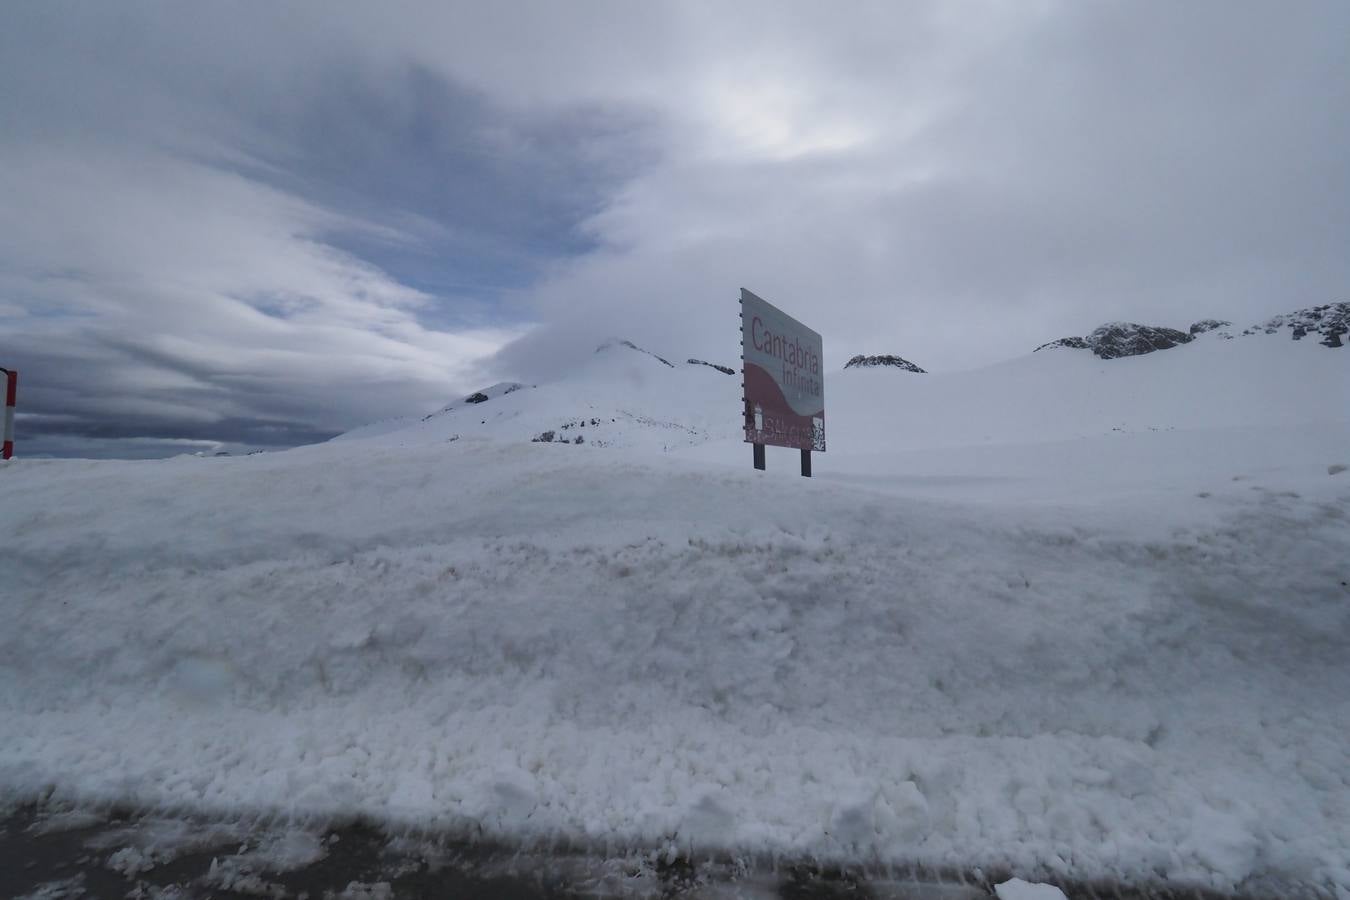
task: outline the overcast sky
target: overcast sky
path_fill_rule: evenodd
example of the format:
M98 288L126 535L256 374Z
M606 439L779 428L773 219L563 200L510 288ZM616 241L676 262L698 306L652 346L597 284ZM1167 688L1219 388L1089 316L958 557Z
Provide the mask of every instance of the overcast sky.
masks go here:
M0 8L0 365L21 370L21 453L145 457L200 449L292 446L390 415L428 411L494 380L550 378L614 334L669 356L737 361L737 289L746 286L823 332L829 367L856 353L898 353L935 372L984 365L1117 318L1180 327L1207 316L1248 324L1283 311L1350 297L1350 2L1045 1L943 2L137 3L9 3Z

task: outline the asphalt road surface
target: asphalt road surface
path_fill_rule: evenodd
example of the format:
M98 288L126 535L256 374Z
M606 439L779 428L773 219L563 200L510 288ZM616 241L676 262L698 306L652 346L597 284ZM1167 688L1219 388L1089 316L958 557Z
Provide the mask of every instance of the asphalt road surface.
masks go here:
M62 898L143 898L147 900L195 900L199 898L303 898L309 900L383 900L387 898L491 898L503 900L541 900L545 898L680 898L686 900L965 900L994 897L993 884L1007 873L846 870L807 863L749 864L732 860L689 860L658 851L606 856L557 848L527 850L430 834L388 833L360 823L328 829L276 823L222 823L193 817L111 810L94 811L31 804L0 816L0 897L51 900ZM1070 898L1216 898L1220 895L1159 885L1127 888L1108 884L1060 884Z

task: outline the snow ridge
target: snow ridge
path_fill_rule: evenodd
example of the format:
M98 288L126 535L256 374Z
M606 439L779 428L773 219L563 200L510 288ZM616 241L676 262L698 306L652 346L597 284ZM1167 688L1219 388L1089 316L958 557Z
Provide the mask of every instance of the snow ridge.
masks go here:
M470 406L487 402L492 399L506 395L533 386L515 382L500 382L475 392L434 412L423 417L421 421L427 421L437 416Z
M1344 477L1305 465L1290 484L1230 480L1228 467L1175 496L1152 494L1135 507L1111 498L1080 509L938 503L822 480L800 483L732 468L473 438L405 449L324 445L251 458L135 464L63 463L4 470L0 498L16 527L6 546L0 637L0 790L172 807L375 818L538 841L557 839L960 866L995 866L1074 877L1152 878L1228 891L1254 878L1279 876L1316 889L1350 888L1350 763L1341 726L1350 712L1343 560L1350 556ZM1090 492L1096 472L1055 467L1043 478Z
M626 339L610 338L604 341L597 347L595 352L598 353L620 347L629 349L646 354L654 358L668 367L675 368L675 365L666 359Z
M713 363L703 360L694 358L690 358L686 362L691 365L700 365L707 366L728 375L736 375L736 370L730 367Z

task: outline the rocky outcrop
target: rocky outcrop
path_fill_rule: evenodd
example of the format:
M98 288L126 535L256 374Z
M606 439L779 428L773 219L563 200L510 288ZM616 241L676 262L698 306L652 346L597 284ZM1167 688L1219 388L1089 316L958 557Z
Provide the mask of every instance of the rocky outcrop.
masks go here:
M1307 337L1321 338L1317 342L1326 347L1337 348L1344 346L1348 340L1346 336L1350 329L1350 302L1339 302L1304 309L1272 318L1266 322L1243 331L1244 336L1258 333L1275 334L1287 329L1294 340L1301 340Z
M572 438L561 433L574 428L580 430L584 429L588 424L593 427L602 425L601 418L581 419L565 421L558 429L544 431L532 438L531 442L542 443L559 443L579 445L585 443L585 437L579 434ZM611 424L616 420L611 419Z
M1194 340L1193 335L1175 329L1122 322L1103 324L1085 337L1074 337L1062 338L1037 347L1036 351L1058 347L1090 350L1101 359L1110 359L1147 354L1159 350L1168 349Z
M1189 333L1194 336L1221 328L1231 326L1231 322L1222 320L1212 319L1204 319L1192 324L1189 329Z
M701 365L706 366L728 375L736 375L735 370L729 367L694 358L687 359L689 365Z
M1109 359L1141 355L1160 350L1169 349L1193 340L1192 335L1172 328L1117 322L1100 326L1084 339L1097 357Z
M893 355L856 355L845 364L844 368L885 367L892 367L919 374L925 374L925 370L913 363L901 357Z
M1231 339L1237 336L1231 329L1232 322L1214 319L1204 319L1191 324L1188 333L1165 327L1116 322L1101 326L1085 337L1066 337L1040 345L1033 352L1055 348L1090 349L1103 360L1144 354L1185 344L1204 334L1213 333L1222 338ZM1248 336L1263 333L1272 335L1287 331L1294 341L1312 337L1325 347L1340 348L1350 341L1350 302L1339 302L1304 309L1275 317L1262 324L1245 329L1239 334Z

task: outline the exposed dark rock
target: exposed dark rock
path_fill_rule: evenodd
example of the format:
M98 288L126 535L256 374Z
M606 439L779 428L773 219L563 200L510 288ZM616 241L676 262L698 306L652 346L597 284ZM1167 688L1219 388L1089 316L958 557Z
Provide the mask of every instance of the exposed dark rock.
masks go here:
M532 437L532 442L553 442L555 435L553 430L543 432L539 435L533 438Z
M1287 328L1295 341L1307 336L1318 335L1322 338L1318 343L1333 348L1345 346L1343 338L1350 329L1350 302L1339 302L1304 309L1272 318L1262 325L1254 326L1249 332L1263 331L1268 334L1275 334Z
M1232 325L1232 322L1214 319L1205 319L1195 322L1190 326L1189 333L1193 336L1200 334L1209 332L1219 328Z
M474 405L486 402L492 399L529 387L529 385L513 382L502 382L490 386L478 391L435 412L422 417L422 421L426 421L444 413L451 412L461 408L465 405Z
M1076 349L1089 349L1100 358L1109 359L1140 355L1177 346L1194 340L1192 335L1175 329L1131 323L1117 322L1100 326L1084 338L1067 337L1041 345L1036 350L1060 347Z
M1034 352L1046 349L1064 348L1075 349L1090 349L1087 343L1082 337L1066 337L1043 344L1035 348Z
M651 356L668 367L675 368L674 364L662 357L625 339L610 338L599 345L596 350L597 353L614 347L619 346L634 350Z
M736 375L735 370L729 367L694 358L690 358L687 362L692 365L702 365L707 366L728 375Z
M1217 332L1220 337L1232 339L1235 332L1218 330L1231 327L1231 322L1206 318L1191 325L1188 333L1169 328L1128 323L1109 323L1098 328L1085 338L1069 337L1043 344L1035 350L1060 347L1091 350L1099 357L1107 359L1144 354L1188 343L1203 333ZM1310 336L1320 336L1322 346L1337 348L1345 345L1345 337L1350 330L1350 302L1339 302L1300 310L1273 318L1264 323L1244 329L1240 334L1246 336L1264 333L1274 335L1287 329L1294 341Z
M867 367L893 367L914 373L924 374L925 370L906 359L893 355L856 355L845 364L844 368Z
M1193 338L1191 334L1170 328L1118 322L1100 326L1085 338L1086 343L1099 358L1108 359L1140 355L1171 348L1190 342Z

